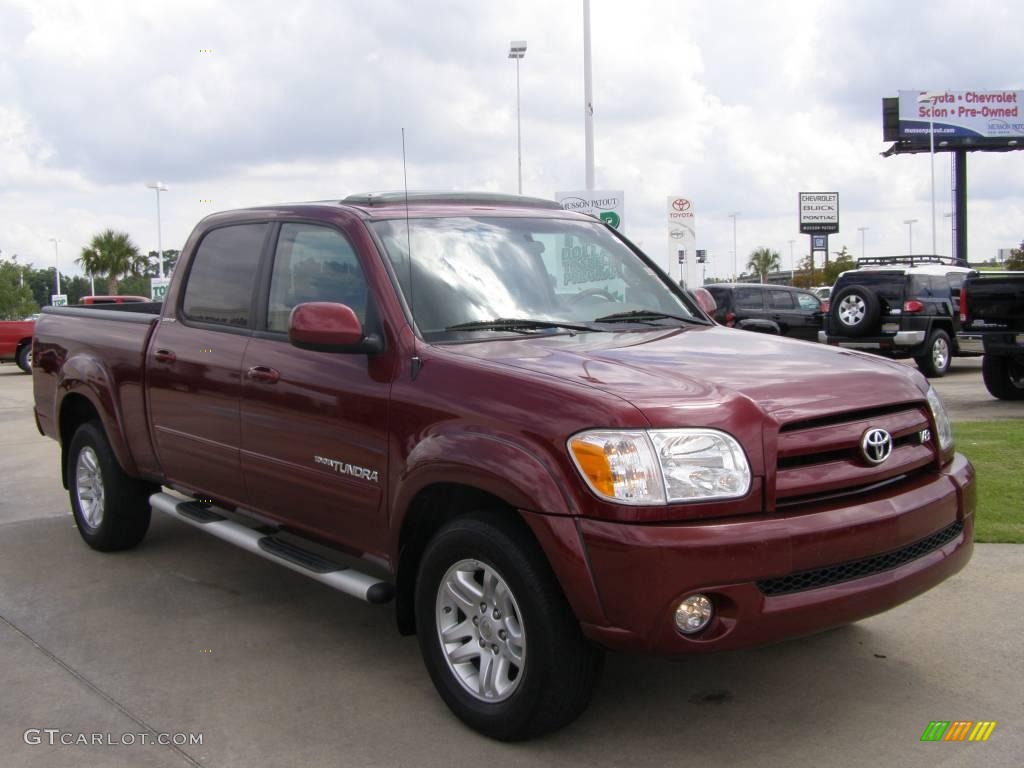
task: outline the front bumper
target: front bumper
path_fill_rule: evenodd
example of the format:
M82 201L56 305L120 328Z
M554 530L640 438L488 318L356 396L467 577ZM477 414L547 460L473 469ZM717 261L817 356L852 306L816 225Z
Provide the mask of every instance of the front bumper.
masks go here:
M974 469L959 453L948 468L893 490L782 517L776 515L681 525L628 525L581 519L580 531L607 624L583 623L584 631L592 639L608 648L677 655L739 648L769 643L850 623L887 610L926 591L960 570L971 559L975 500ZM900 551L951 529L957 534L925 554L862 577L771 596L764 592L765 581ZM673 614L681 598L699 592L712 597L716 618L700 633L683 637L674 627Z

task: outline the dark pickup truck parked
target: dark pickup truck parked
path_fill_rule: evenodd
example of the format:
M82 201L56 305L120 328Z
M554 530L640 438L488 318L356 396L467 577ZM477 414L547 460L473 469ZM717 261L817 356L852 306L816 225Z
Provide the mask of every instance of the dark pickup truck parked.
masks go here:
M1014 273L982 273L967 280L961 292L960 317L965 333L980 339L983 353L983 377L987 390L996 398L1012 400L1024 399L1024 272Z
M34 389L38 430L61 443L61 473L82 538L101 552L132 547L144 539L152 508L362 600L395 605L399 631L417 635L427 670L444 701L465 723L497 739L524 739L565 725L586 708L606 649L678 655L747 647L823 630L887 610L933 587L963 567L972 555L975 471L954 449L950 424L936 394L916 371L860 353L716 326L661 269L612 229L546 201L492 195L361 195L340 201L256 208L212 215L198 225L185 246L164 303L46 309L36 327Z

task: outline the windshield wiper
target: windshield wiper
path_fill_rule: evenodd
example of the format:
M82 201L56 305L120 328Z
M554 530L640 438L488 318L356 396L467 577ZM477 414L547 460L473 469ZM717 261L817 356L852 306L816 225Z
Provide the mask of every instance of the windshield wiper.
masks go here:
M610 322L644 322L663 319L673 319L696 324L706 324L702 321L693 317L688 317L652 310L634 310L615 313L596 318L593 322L601 323Z
M498 318L491 320L465 322L449 326L444 331L470 331L475 330L524 331L553 328L561 328L578 331L590 331L595 330L589 326L557 321L550 321L527 319L505 318Z

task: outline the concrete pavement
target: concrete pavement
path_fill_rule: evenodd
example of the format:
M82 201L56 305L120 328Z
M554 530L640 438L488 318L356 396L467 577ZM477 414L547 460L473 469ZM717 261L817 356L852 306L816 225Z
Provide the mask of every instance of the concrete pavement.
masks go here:
M57 445L38 436L30 417L31 380L2 365L0 376L0 765L21 766L409 766L629 766L704 765L755 766L1018 766L1024 753L1024 613L1024 546L979 545L968 569L929 593L878 617L824 634L763 649L679 660L610 655L593 705L576 724L544 740L514 746L491 742L462 727L437 697L420 660L415 639L396 635L391 608L365 605L158 515L144 544L130 552L107 556L90 550L78 539L57 474ZM70 746L24 743L26 729L58 729L64 733L202 734L201 746L131 746ZM920 743L919 738L930 720L997 720L988 743Z

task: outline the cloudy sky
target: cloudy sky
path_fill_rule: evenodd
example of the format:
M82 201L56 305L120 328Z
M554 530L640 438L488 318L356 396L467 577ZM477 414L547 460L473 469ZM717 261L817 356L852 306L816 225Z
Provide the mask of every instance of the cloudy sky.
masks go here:
M196 221L212 211L279 201L334 198L359 191L401 188L401 127L407 130L409 188L516 191L515 66L506 56L510 39L526 39L529 47L522 68L523 194L542 196L584 187L582 0L373 0L303 0L218 3L207 0L0 0L0 252L40 266L53 263L52 236L60 239L62 265L67 268L92 234L107 226L128 231L143 250L156 249L155 199L144 183L159 178L171 188L162 198L163 246L179 249ZM860 227L865 227L867 255L907 252L907 219L915 217L914 251L931 250L929 156L882 157L881 99L903 89L1024 89L1019 53L1024 7L1018 0L919 3L906 15L889 1L712 2L592 0L596 187L625 190L625 232L659 260L667 259L665 197L677 193L695 201L698 245L711 253L710 275L732 273L732 223L727 214L737 210L739 259L761 244L779 250L788 268L791 239L804 254L807 238L797 234L797 195L800 190L840 192L842 231L829 244L860 253ZM969 242L971 258L985 258L1024 239L1024 152L969 156ZM950 157L936 158L939 253L950 253Z

